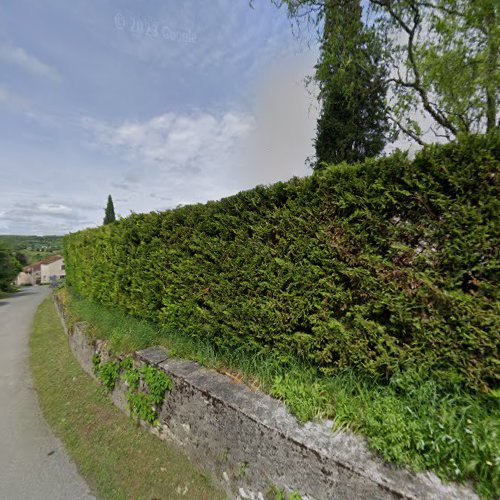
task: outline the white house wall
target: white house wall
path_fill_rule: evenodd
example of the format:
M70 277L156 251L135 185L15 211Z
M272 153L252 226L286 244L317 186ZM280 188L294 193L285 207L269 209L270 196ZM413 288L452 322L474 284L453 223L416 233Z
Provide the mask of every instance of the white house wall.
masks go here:
M31 285L35 284L32 275L28 273L22 272L20 273L19 273L15 281L16 286Z
M44 284L50 283L50 277L54 276L58 279L65 277L64 263L64 259L60 259L48 264L41 264L41 283Z

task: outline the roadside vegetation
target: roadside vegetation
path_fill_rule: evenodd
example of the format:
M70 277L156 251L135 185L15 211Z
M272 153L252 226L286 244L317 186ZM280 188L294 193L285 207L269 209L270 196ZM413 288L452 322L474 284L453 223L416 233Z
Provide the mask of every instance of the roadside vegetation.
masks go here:
M465 481L472 480L478 493L485 498L495 498L500 492L500 401L498 392L472 395L460 388L442 385L423 371L402 372L384 385L370 377L361 376L351 369L326 374L312 364L296 359L284 363L279 356L218 347L203 339L189 337L144 320L137 319L83 298L65 288L58 291L70 315L69 322L88 321L88 334L97 339L107 339L112 352L126 354L153 345L161 345L169 349L170 355L195 361L283 400L300 421L327 418L334 420L334 429L344 428L365 435L371 448L387 460L400 465L406 465L417 471L429 469L445 480Z
M13 280L21 269L21 264L16 257L10 248L5 245L0 240L0 296L16 291L12 284Z
M30 361L35 384L44 416L63 443L89 485L97 496L104 499L130 499L179 498L221 499L225 496L211 484L209 478L192 465L186 457L140 427L118 410L108 398L105 387L97 385L80 367L73 356L52 302L48 298L40 307L35 318L33 334L30 341L31 353Z
M499 45L498 1L445 0L436 2L369 0L270 0L279 7L284 7L295 26L312 25L320 56L310 81L318 85L320 111L314 143L313 175L248 190L216 202L186 206L160 213L136 214L116 221L111 194L102 226L67 235L63 240L68 288L60 292L75 321L86 320L94 337L107 339L118 355L155 344L167 346L174 355L198 361L282 399L301 421L329 417L337 428L347 428L366 435L369 445L388 461L418 470L430 469L446 480L471 481L483 498L500 498L500 311L499 307L500 235L500 133L498 117ZM423 147L414 158L400 151L388 157L381 154L400 135ZM107 385L115 384L118 367L112 363L102 366L96 359L96 372ZM429 136L448 143L428 146ZM131 394L138 409L143 396Z
M500 165L500 133L424 149L412 160L400 153L354 165L339 164L308 177L245 191L216 202L187 206L159 213L135 214L116 222L65 236L66 280L80 295L193 337L203 338L217 346L279 356L283 362L297 355L325 372L349 368L385 383L402 371L425 370L447 385L458 384L470 391L488 392L499 386L500 329L498 276L500 189L497 172Z
M108 338L118 353L157 344L172 348L175 354L215 367L281 398L300 419L331 418L337 427L347 427L366 435L370 446L390 461L420 470L429 468L446 480L473 481L483 497L498 497L500 470L499 354L500 342L499 287L499 198L500 134L493 133L439 146L426 147L412 159L403 153L350 165L344 163L317 171L312 176L250 190L215 202L188 206L160 213L135 214L114 223L68 235L64 239L67 282L72 291L71 306L76 315L90 322L96 336Z

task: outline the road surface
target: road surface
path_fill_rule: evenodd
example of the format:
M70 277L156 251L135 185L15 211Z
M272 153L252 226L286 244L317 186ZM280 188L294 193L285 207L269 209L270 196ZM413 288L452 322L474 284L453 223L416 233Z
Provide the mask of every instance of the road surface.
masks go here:
M59 440L52 434L41 413L33 386L29 369L29 337L36 308L49 293L48 287L39 286L26 289L7 298L0 299L0 500L54 500L93 499L88 487L78 473L74 464L70 461Z

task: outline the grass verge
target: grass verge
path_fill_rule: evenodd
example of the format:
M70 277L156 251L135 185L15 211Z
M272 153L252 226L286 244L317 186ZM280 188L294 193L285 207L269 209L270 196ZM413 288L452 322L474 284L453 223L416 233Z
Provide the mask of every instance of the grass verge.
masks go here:
M72 354L52 302L48 298L39 308L36 314L33 333L30 342L31 351L30 362L35 384L44 416L56 434L60 438L92 490L102 499L156 499L169 498L223 499L224 495L212 485L208 477L190 463L185 456L150 434L124 415L112 404L103 387L99 385L81 369Z
M394 376L386 386L361 376L350 370L334 373L323 373L314 367L297 361L284 363L282 359L267 353L250 354L243 351L218 349L208 342L163 329L156 325L133 318L76 296L64 289L59 292L68 307L74 321L86 320L89 324L89 333L97 338L107 339L112 350L117 353L127 353L153 345L162 345L170 349L172 355L193 360L257 387L284 401L290 410L302 421L318 418L332 418L336 428L349 428L366 436L370 447L378 452L383 458L396 464L408 466L414 470L432 470L445 481L472 481L478 493L484 498L500 497L500 395L498 391L487 394L471 394L456 386L444 386L427 374L414 371Z

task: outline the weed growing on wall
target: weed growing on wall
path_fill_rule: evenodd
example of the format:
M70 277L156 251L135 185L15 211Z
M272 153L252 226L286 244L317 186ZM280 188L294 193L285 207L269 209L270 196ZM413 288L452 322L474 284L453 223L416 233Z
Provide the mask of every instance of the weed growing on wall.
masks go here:
M92 358L93 371L97 379L105 386L107 390L111 392L114 388L116 384L118 378L119 372L119 365L116 361L109 360L103 363L100 355L97 352Z
M140 375L150 397L152 402L156 405L162 404L164 398L165 392L172 390L172 380L166 375L164 371L150 365L143 365L140 370Z
M166 392L172 390L173 382L164 371L146 364L139 368L135 367L132 357L128 356L121 361L111 360L103 363L99 354L95 354L92 359L94 373L100 382L111 392L120 380L125 381L128 387L126 396L131 416L135 417L152 425L157 422L158 410L164 400Z
M127 400L132 417L135 417L150 424L154 424L157 419L157 413L150 397L146 394L142 392L127 392Z
M157 409L163 402L166 392L171 390L173 386L172 381L162 370L148 365L144 365L139 369L132 368L124 374L125 380L131 380L131 384L127 393L127 399L132 416L140 419L153 425L157 420ZM145 390L140 390L141 382Z
M102 499L147 499L180 498L175 491L177 485L189 485L189 491L185 496L185 500L198 499L224 500L228 496L213 487L206 473L196 467L184 453L136 425L120 412L106 395L103 387L99 387L82 369L71 350L68 341L51 300L47 298L37 311L30 340L31 353L30 362L34 382L45 419L62 442L66 450L96 497ZM58 498L57 493L49 498Z
M107 361L100 366L97 376L101 383L106 387L108 391L112 391L114 389L119 373L119 364L114 361Z
M275 486L271 487L271 488L268 496L274 500L302 500L302 496L297 492L292 492L288 495L285 490L281 489L277 489Z
M101 363L101 358L99 354L95 353L92 358L93 373L97 376Z
M121 377L126 383L130 390L135 391L139 390L140 382L141 378L139 369L135 368L133 362L132 358L129 356L122 360L120 365L121 371Z

